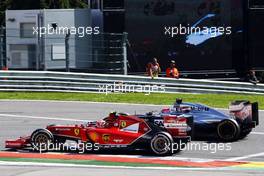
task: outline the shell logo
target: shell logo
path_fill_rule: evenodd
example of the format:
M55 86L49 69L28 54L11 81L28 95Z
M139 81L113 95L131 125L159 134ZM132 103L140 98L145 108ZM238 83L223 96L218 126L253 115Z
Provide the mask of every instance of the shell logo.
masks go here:
M103 134L102 136L102 140L106 143L110 141L110 135L108 134Z
M99 136L96 132L93 132L89 133L90 140L91 139L93 142L97 142L99 140Z

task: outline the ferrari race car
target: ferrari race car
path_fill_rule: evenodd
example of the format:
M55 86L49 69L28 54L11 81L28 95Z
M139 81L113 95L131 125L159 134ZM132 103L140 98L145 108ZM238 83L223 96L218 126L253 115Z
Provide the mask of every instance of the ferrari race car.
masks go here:
M225 114L217 110L201 104L193 103L182 102L182 99L177 99L175 103L172 107L163 109L158 113L149 113L143 116L138 117L152 116L153 122L158 125L163 126L163 116L174 115L179 116L188 116L193 117L193 123L192 137L195 139L214 139L225 142L229 142L244 138L251 132L253 128L259 125L258 108L258 102L252 103L248 101L235 101L230 103L229 110L229 115Z
M135 116L122 113L110 113L109 116L102 120L88 122L78 125L50 125L43 129L37 129L29 136L20 138L16 140L7 140L5 143L5 147L11 149L21 149L30 148L39 152L50 151L51 145L59 144L66 145L67 141L75 141L76 144L83 143L82 147L87 147L86 143L90 145L88 151L117 149L144 150L149 151L156 155L171 155L179 151L179 144L185 144L189 141L191 132L192 119L174 115L164 115L163 118L164 126L158 126L148 119L142 119Z

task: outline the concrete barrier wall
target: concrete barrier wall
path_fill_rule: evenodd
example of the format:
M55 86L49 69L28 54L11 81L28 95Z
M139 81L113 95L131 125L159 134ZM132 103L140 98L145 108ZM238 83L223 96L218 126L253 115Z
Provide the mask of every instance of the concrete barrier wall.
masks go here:
M43 91L66 92L92 92L109 93L114 92L118 93L135 92L140 92L149 93L153 92L166 93L176 93L180 92L191 93L231 93L254 94L264 94L264 85L262 84L254 85L250 83L238 82L217 81L197 79L183 79L161 78L152 79L148 77L140 76L129 76L119 75L99 74L77 73L38 71L0 71L0 91Z

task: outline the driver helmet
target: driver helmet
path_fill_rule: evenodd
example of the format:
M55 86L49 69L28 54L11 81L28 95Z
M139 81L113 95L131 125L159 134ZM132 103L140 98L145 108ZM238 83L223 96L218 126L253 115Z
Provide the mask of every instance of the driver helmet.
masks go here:
M108 120L113 121L115 121L116 120L118 116L116 111L112 112L110 112L108 118Z

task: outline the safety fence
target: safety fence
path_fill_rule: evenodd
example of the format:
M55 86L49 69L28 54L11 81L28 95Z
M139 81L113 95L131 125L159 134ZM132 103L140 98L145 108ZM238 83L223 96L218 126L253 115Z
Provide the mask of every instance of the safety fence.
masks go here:
M182 79L160 78L150 79L152 78L141 76L130 76L106 74L73 73L41 71L0 71L0 91L30 91L73 92L80 92L115 93L126 93L139 92L148 94L156 92L159 93L175 93L179 92L184 93L231 93L254 94L264 94L264 85L262 84L254 85L250 83L205 80L199 79Z

